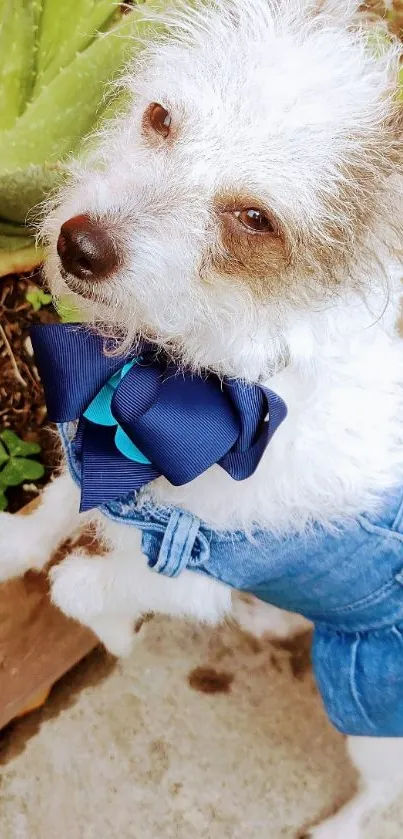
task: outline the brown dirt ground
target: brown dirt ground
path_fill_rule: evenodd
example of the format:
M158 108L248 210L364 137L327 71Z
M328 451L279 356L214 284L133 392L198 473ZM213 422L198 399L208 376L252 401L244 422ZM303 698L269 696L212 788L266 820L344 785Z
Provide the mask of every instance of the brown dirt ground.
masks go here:
M58 442L50 425L46 423L46 411L42 389L32 353L29 337L30 326L35 323L47 323L57 320L57 315L52 306L43 306L37 313L26 299L26 293L42 283L38 272L30 277L20 277L10 276L0 281L0 430L10 428L25 440L40 443L42 450L40 458L46 469L45 477L36 483L8 489L9 511L14 512L18 510L34 497L38 490L49 478L58 461Z

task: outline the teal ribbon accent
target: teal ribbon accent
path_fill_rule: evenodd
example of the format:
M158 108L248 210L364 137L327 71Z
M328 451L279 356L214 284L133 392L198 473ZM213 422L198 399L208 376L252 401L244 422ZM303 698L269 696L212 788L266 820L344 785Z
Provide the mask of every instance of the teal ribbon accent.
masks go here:
M111 406L114 393L117 387L124 377L129 371L139 360L135 359L126 364L110 378L91 402L84 413L84 417L97 425L111 427L116 426L116 431L114 441L117 449L128 459L138 463L146 464L150 464L150 462L130 439L118 423L113 415Z

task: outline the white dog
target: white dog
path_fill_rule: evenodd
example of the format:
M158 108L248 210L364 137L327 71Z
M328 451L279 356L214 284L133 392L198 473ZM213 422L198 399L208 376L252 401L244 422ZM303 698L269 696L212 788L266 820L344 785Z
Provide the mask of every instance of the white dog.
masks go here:
M163 347L192 368L267 384L286 401L290 415L276 434L254 476L238 484L217 466L189 484L176 489L161 477L146 489L147 497L191 511L214 528L250 531L255 525L279 534L301 531L314 520L326 528L371 509L378 489L403 482L402 408L403 350L396 333L400 290L399 266L402 150L397 91L399 45L367 29L354 0L212 0L187 11L182 7L167 18L168 37L152 43L123 80L132 95L127 113L107 129L85 164L74 165L70 184L62 191L44 223L50 251L45 272L55 296L72 290L89 320L122 337L126 350L141 335ZM131 650L134 620L149 610L216 623L233 611L231 589L205 576L186 571L175 580L151 572L141 555L141 533L91 513L110 548L109 556L87 557L75 552L52 571L52 598L64 612L92 628L110 650L121 656ZM65 473L46 488L37 512L25 519L0 514L0 579L43 568L58 544L80 527L77 487ZM362 777L362 791L346 808L308 834L316 839L358 839L367 810L388 800L403 779L403 739L351 737L348 750ZM262 605L257 613L268 631L280 638L304 625L304 620ZM77 248L67 254L59 230L67 224Z

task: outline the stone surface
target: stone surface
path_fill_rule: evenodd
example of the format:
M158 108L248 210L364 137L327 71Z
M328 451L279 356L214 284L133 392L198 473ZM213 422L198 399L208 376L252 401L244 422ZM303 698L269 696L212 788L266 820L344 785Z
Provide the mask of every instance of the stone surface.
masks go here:
M257 643L231 626L213 630L157 618L143 625L133 656L125 662L117 662L98 648L55 687L45 707L12 725L0 735L0 836L5 839L199 839L293 839L302 826L332 810L352 793L356 779L345 758L343 738L333 731L326 719L307 664L306 641L288 649L274 648L267 642ZM368 826L367 839L400 839L403 834L402 800L386 816L386 822L374 821Z

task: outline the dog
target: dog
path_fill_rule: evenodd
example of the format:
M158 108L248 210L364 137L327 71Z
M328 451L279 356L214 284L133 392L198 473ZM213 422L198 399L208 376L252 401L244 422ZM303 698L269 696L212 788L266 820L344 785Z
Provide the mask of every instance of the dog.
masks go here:
M161 476L140 493L141 497L190 512L216 530L252 532L257 526L279 537L311 528L313 521L329 533L375 506L378 490L403 485L402 407L403 353L397 332L401 292L402 122L398 96L399 44L368 25L355 0L209 0L175 8L162 18L168 34L151 42L120 82L130 96L126 112L111 122L92 144L85 159L71 164L71 178L48 207L42 231L50 249L44 271L54 296L72 293L86 320L119 339L119 353L132 348L140 336L162 348L186 368L268 385L286 401L289 416L275 435L254 475L239 484L217 465L187 485L175 487ZM249 630L283 638L307 627L306 618L264 604L240 601L223 582L186 570L176 579L153 573L144 561L140 532L107 519L95 510L79 517L79 490L66 470L45 489L38 510L21 520L2 512L0 520L0 578L5 580L29 569L43 569L57 546L91 519L110 553L89 558L75 551L50 572L52 597L63 612L91 628L111 652L121 656L131 652L134 620L151 611L216 623L233 613ZM361 776L360 793L336 815L303 834L314 839L359 839L370 808L384 805L403 784L403 738L354 736L348 739L348 751Z

